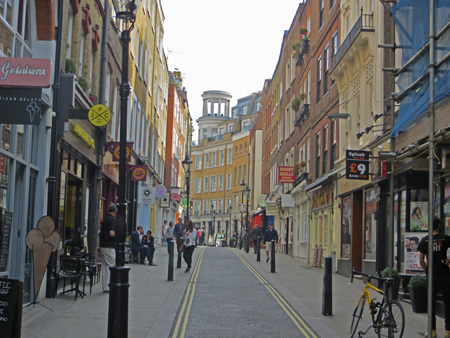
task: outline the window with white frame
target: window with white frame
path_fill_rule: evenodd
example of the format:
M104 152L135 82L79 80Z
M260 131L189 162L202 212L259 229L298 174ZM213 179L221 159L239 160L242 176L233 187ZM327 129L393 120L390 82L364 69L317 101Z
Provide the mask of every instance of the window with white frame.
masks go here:
M222 166L224 165L224 150L220 150L219 165Z
M228 149L227 164L232 164L232 148L230 148Z
M197 201L194 201L193 204L193 212L194 216L200 216L201 212L201 202Z
M223 174L220 174L219 177L218 191L223 191L223 182L224 184L223 180L224 178Z
M69 10L68 16L67 29L68 30L67 35L67 42L66 59L72 59L72 55L71 57L72 51L72 43L73 27L74 15L73 10L71 6L68 6ZM1 4L3 2L1 1L0 1Z
M234 197L234 201L233 206L234 204L234 209L232 210L236 211L239 211L238 206L239 208L239 196L240 195L236 194L232 197Z
M195 158L195 169L197 170L201 170L202 168L202 155L196 155Z
M212 167L216 167L217 165L217 153L218 152L214 151L212 153Z
M209 186L209 177L204 177L204 191L205 193L208 192Z
M203 203L203 215L207 215L208 213L209 208L208 204L208 200L204 200Z
M84 52L86 37L84 33L84 31L82 31L80 43L79 64L78 62L78 76L81 77L83 76L83 66Z
M217 176L211 176L211 190L209 191L213 192L216 192L217 188Z
M223 201L224 200L220 199L218 201L218 213L221 214L223 213Z
M227 183L226 181L227 186L227 190L231 190L232 184L232 175L231 173L227 173Z
M205 155L205 168L209 168L209 163L210 155L211 154L207 153Z
M227 198L226 201L226 212L229 213L231 205L231 198Z
M200 194L201 192L201 178L195 178L194 181L194 193L196 194Z

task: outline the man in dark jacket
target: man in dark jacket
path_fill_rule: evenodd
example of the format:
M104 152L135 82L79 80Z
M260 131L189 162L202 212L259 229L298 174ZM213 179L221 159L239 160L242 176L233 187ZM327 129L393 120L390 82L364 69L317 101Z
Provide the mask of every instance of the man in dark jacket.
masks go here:
M274 229L274 225L275 224L271 223L269 224L269 228L265 231L264 240L266 247L266 253L267 257L266 262L269 262L270 257L269 257L271 250L272 240L275 240L275 245L278 241L278 234L276 230Z
M177 252L179 257L180 256L181 258L181 252L182 254L181 248L183 244L183 233L185 230L186 229L185 224L182 223L182 219L181 216L178 220L178 223L175 225L174 230L174 235L177 247Z
M133 232L131 236L131 250L134 255L136 255L140 252L140 264L144 264L145 258L146 256L148 260L149 261L148 265L154 265L152 262L152 256L150 248L146 245L142 244L140 240L140 235L143 235L143 228L142 226L138 226L136 231Z
M258 224L257 223L251 233L253 243L254 253L257 254L258 238L262 239L262 234L261 229L260 229Z

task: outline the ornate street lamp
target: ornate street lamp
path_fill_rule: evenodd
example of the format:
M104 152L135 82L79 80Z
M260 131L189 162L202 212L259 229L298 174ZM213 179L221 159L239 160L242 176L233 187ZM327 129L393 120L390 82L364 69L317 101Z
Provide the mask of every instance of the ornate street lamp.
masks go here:
M183 166L185 170L186 193L187 197L186 213L185 222L189 219L190 205L190 165L191 165L193 161L188 157L188 154L186 154L185 158L186 159L182 161Z
M130 268L125 266L125 247L126 231L125 218L127 205L125 197L126 191L126 163L127 151L126 146L128 97L130 93L130 88L128 71L129 61L129 54L130 32L133 28L140 0L122 1L124 0L112 0L117 19L123 20L122 30L120 38L122 45L122 76L120 88L120 97L121 101L120 110L120 138L119 171L118 200L118 214L116 232L116 266L111 268L108 322L108 337L128 337L128 311L129 289L129 272Z

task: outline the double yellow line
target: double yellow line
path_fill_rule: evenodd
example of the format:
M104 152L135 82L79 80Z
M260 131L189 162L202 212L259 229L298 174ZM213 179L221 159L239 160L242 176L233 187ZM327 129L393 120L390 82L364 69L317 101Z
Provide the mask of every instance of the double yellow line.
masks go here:
M205 247L203 247L199 255L196 263L193 270L187 289L181 309L177 317L176 325L172 335L173 338L177 337L181 326L181 331L179 337L183 338L185 336L186 330L187 325L194 295L201 262L203 258Z
M300 316L274 287L239 253L235 251L233 251L238 257L248 268L255 276L266 288L269 292L274 298L285 312L291 319L297 327L303 334L307 338L316 338L318 337L307 324Z

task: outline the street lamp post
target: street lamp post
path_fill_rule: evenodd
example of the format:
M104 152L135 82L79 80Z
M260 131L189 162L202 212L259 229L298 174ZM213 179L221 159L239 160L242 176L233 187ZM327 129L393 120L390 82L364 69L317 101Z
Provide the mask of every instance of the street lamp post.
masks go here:
M212 203L211 205L211 231L210 233L214 232L214 246L216 246L216 242L215 229L215 219L216 213L214 209L213 210L214 205Z
M186 154L185 158L186 159L182 161L182 163L185 169L186 192L187 198L186 212L185 223L189 218L190 214L190 165L192 164L192 160L188 157L188 154Z
M130 93L130 86L128 76L130 33L133 28L138 8L141 0L133 0L129 1L113 0L113 4L117 19L123 20L123 30L120 37L122 45L122 75L120 87L120 97L121 101L120 110L120 138L119 171L118 200L118 213L116 233L116 265L111 267L108 321L108 337L128 337L128 312L129 290L129 272L130 268L125 266L125 245L126 231L125 218L127 205L125 197L126 191L126 161L127 153L126 149L127 117L128 98Z
M229 208L230 220L226 227L226 239L225 246L228 246L228 240L229 234L228 230L230 226L230 230L231 230L231 226L232 218L231 220L232 212L232 208L230 204ZM228 226L229 224L229 227Z
M243 193L245 193L246 197L246 207L245 214L246 212L245 225L245 233L246 231L245 238L245 250L247 254L249 251L249 237L248 239L249 234L249 230L248 219L249 215L248 208L248 203L250 190L247 185L244 190L243 188Z

